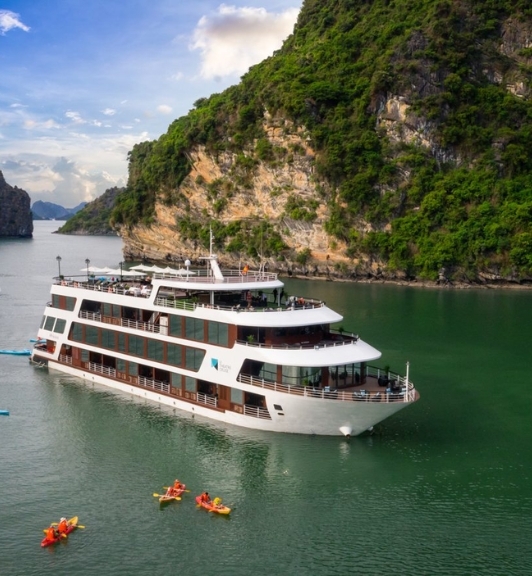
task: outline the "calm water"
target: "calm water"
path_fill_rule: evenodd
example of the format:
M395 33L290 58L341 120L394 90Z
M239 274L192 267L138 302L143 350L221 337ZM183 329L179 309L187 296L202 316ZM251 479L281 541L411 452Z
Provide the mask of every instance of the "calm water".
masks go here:
M406 359L411 362L411 376L421 393L421 401L378 426L374 435L350 439L279 435L249 431L200 420L99 388L87 387L75 378L30 367L26 357L0 355L0 407L12 411L10 417L0 417L0 575L131 575L380 575L528 575L532 573L531 521L532 511L532 390L530 372L530 337L532 322L532 292L494 291L438 291L388 286L289 281L290 294L321 297L346 316L343 325L383 351L382 363L403 372ZM34 240L0 240L0 348L28 348L40 322L52 275L57 275L56 255L62 255L61 273L80 274L86 257L96 266L117 266L122 256L119 238L64 237L51 234L57 223L36 221ZM43 527L62 516L78 515L85 527L54 548L40 549ZM193 496L205 489L235 508L230 518L211 515L193 506ZM152 495L177 476L193 490L180 501L161 509Z

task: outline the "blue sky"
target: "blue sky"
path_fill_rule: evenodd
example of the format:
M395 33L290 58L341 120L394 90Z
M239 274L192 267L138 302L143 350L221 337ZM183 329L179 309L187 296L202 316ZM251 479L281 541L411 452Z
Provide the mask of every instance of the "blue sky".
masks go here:
M271 55L292 31L303 0L237 0L225 3L206 0L0 0L0 169L8 183L26 190L32 199L54 202L69 208L97 197L110 187L125 185L127 177L127 154L135 143L159 138L174 119L186 114L196 100L236 84L249 67Z

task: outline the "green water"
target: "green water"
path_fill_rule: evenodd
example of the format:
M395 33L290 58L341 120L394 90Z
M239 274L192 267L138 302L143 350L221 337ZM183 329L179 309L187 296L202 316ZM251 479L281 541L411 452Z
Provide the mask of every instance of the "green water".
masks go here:
M286 287L291 294L320 297L345 316L344 329L355 332L383 352L382 362L401 372L410 360L410 375L422 395L419 402L376 427L376 434L350 439L281 435L256 432L209 422L120 395L102 387L88 387L75 378L30 367L25 357L0 356L0 407L12 411L10 417L0 417L0 575L96 574L129 575L337 575L356 574L527 575L532 573L531 531L532 495L530 336L532 321L532 292L496 291L440 291L398 287L289 280ZM122 243L116 238L67 238L51 234L55 223L36 222L35 240L0 241L0 348L26 348L34 337L49 295L49 278L57 273L56 255L62 255L62 273L79 273L87 256L95 266L118 265ZM67 541L52 548L40 549L43 527L62 516L78 515L85 529L72 533ZM235 508L229 519L196 509L192 497L206 489ZM161 509L153 495L178 476L192 490L180 501Z

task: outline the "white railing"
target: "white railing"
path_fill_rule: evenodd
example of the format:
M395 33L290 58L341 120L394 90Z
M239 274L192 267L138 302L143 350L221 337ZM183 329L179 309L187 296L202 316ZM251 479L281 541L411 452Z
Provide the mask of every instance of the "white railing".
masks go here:
M246 405L244 405L244 415L250 416L262 419L267 419L271 420L270 412L266 409L261 407Z
M63 355L59 355L59 361L65 364L73 365L72 364L72 358L71 356Z
M198 392L197 395L196 401L199 403L207 405L216 408L217 406L217 400L216 396Z
M156 333L160 333L160 326L155 324L137 321L124 318L118 318L103 316L99 313L95 313L87 311L80 310L79 317L81 318L98 322L108 323L112 324L114 319L120 326L149 332Z
M165 393L170 393L170 384L165 382L147 378L139 375L138 380L138 384L141 386Z
M116 378L116 371L114 368L102 365L97 363L91 362L89 362L89 369L90 371L100 373L106 376Z
M346 401L383 402L411 402L415 400L415 389L412 383L408 383L408 390L405 390L404 383L396 392L388 391L368 391L363 389L354 391L334 390L327 391L325 388L314 388L310 386L306 386L296 385L292 386L266 380L263 378L240 374L238 380L243 383L278 392L319 399L328 400Z

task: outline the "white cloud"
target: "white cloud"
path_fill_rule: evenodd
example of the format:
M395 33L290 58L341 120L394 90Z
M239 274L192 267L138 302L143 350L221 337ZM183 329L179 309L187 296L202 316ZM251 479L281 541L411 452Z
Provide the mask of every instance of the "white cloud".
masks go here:
M242 75L253 65L263 60L281 47L283 41L292 31L300 9L292 8L279 13L269 13L266 9L247 7L239 8L222 4L214 15L201 18L194 32L194 39L191 50L200 50L202 60L201 77L209 79L232 75Z
M107 116L112 116L116 114L116 110L111 108L107 108L103 110L102 113Z
M84 124L86 121L82 119L80 114L78 112L74 111L66 111L65 116L75 124Z
M26 32L30 31L30 28L22 23L19 18L19 14L17 14L8 10L0 10L0 34L3 35L7 32L14 28L19 28Z
M157 111L162 114L169 114L172 112L172 108L170 106L166 105L160 105L157 107Z

